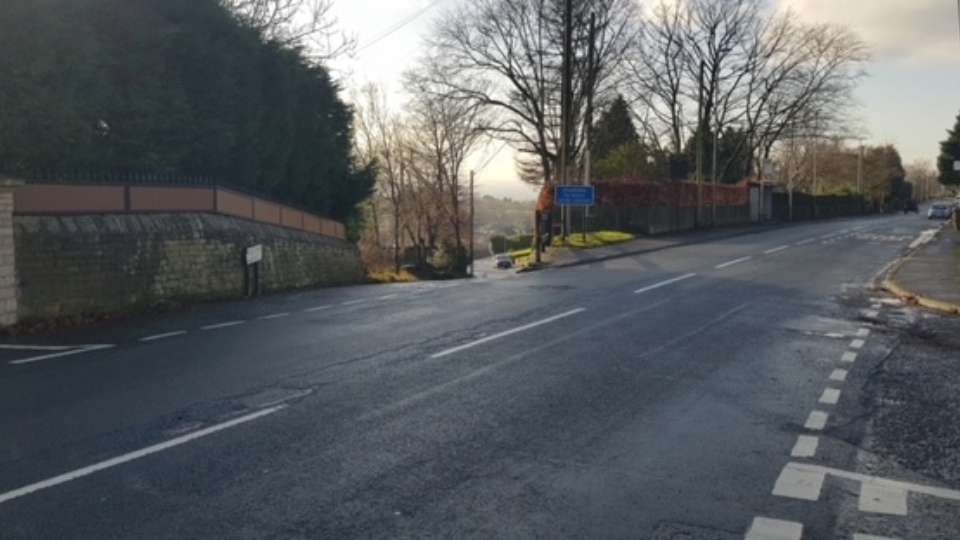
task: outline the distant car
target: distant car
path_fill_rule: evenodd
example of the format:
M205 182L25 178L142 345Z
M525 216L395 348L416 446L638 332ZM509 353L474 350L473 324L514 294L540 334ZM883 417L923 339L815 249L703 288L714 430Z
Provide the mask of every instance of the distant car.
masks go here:
M513 267L513 260L509 255L505 254L499 254L494 256L494 267L498 269L509 269Z
M927 219L950 219L952 214L953 206L945 203L934 203L927 212Z

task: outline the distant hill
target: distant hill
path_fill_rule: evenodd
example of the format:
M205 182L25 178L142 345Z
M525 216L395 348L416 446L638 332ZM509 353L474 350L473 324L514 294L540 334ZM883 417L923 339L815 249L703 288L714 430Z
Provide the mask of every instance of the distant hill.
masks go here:
M493 235L505 235L532 234L534 227L534 211L535 203L532 199L528 201L517 201L507 198L500 198L486 195L476 199L475 203L476 239L475 237L477 258L487 256L489 240Z

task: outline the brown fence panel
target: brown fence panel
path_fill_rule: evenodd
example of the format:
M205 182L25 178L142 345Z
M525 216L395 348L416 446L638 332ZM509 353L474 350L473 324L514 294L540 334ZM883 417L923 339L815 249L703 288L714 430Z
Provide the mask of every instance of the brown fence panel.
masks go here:
M310 233L317 234L321 234L321 219L315 216L308 214L304 214L303 219L303 229Z
M291 209L286 207L281 207L281 222L283 226L300 230L303 230L303 219L304 213L300 211Z
M117 213L126 211L126 195L124 186L88 186L27 184L17 189L15 200L15 213L28 214L52 214L63 213L67 214L84 213Z
M279 205L271 203L258 199L254 199L254 214L253 219L259 222L275 225L282 225L281 216L281 208Z
M214 188L146 187L130 186L130 211L139 212L216 212Z
M254 216L254 204L252 198L229 191L221 188L216 188L216 212L223 214L253 220Z

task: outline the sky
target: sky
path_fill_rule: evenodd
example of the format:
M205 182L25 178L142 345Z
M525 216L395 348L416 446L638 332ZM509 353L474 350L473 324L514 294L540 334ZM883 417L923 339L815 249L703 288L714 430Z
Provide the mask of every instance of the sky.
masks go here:
M831 23L849 26L870 46L872 58L866 67L868 74L855 93L859 105L854 115L862 119L864 145L891 144L896 145L906 165L917 160L935 160L942 141L960 109L960 34L957 3L945 0L771 0L783 9L791 9L799 18L812 23ZM399 79L402 72L415 61L423 39L438 16L463 0L333 0L333 11L343 29L358 36L358 51L352 57L339 59L331 66L347 88L369 83L383 84L392 93L402 90ZM477 172L478 192L521 200L534 198L535 191L516 179L512 151L497 144L476 157L470 168L483 168Z

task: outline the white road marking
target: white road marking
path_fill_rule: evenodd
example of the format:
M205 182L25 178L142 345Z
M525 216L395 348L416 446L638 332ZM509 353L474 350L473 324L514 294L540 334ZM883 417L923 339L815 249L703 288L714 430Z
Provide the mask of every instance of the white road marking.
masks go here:
M805 435L800 435L791 452L790 456L797 458L810 458L815 456L819 443L819 439L816 437Z
M882 305L883 304L876 303L874 304L872 304L871 307L873 310L877 310L881 309ZM899 303L899 301L898 300L894 300L895 303Z
M139 341L143 342L147 342L170 338L186 334L188 331L183 330L179 331L176 331L154 335L141 338Z
M905 490L865 483L861 487L860 495L858 503L858 509L863 512L901 516L907 516L907 493Z
M225 328L232 327L240 325L245 324L246 321L238 320L237 321L233 321L210 325L201 327L201 330L213 330Z
M879 315L879 311L875 310L868 310L864 311L864 316L868 318L877 318Z
M154 454L185 444L192 441L275 413L286 407L281 405L262 410L233 420L204 429L155 445L107 460L8 492L0 494L0 504L46 489L62 484Z
M840 390L832 388L828 388L824 390L824 391L819 401L820 403L830 405L836 405L838 402L841 394Z
M366 302L368 300L366 299L359 299L357 300L347 301L340 304L342 306L348 306L355 305Z
M800 523L773 519L762 517L755 517L750 527L745 536L745 540L801 540L803 533L803 525Z
M11 361L8 364L15 365L20 365L38 362L51 359L69 356L106 349L114 347L114 345L108 344L103 344L101 345L85 345L78 349L59 352Z
M899 539L887 537L883 537L877 536L858 533L853 534L853 540L899 540Z
M771 254L779 252L784 250L789 249L790 246L786 245L782 245L784 246L781 246L764 251L765 254Z
M817 431L822 430L826 425L828 418L828 413L821 411L812 411L804 425L806 429Z
M864 338L869 336L871 332L870 329L865 328L861 328L857 330L856 335L859 337Z
M377 299L381 300L386 300L396 298L400 295L397 293L393 293L395 294L389 294L382 296Z
M586 308L578 308L561 314L513 329L502 332L482 338L466 344L437 353L431 356L432 359L443 357L501 338L546 324L586 311Z
M258 317L258 320L270 320L277 319L289 316L291 314L287 312L283 312L285 313L280 313L274 314Z
M862 339L855 339L849 344L850 348L857 349L861 349L865 346L865 341Z
M653 290L675 283L685 280L689 279L696 276L693 272L679 277L668 280L646 287L636 290L634 294L641 294Z
M772 491L773 495L778 496L811 501L817 501L820 496L826 473L820 471L799 469L792 467L788 464L781 472Z
M807 239L796 243L797 246L800 246L812 243L816 241L815 237L810 239Z
M847 370L839 369L835 369L830 376L830 380L834 381L843 382L845 381L849 373Z
M858 355L854 352L849 352L849 351L844 353L841 359L844 362L848 363L852 363L856 361Z
M326 310L330 309L334 307L333 305L322 305L324 306L320 306L309 308L304 310L304 312L309 313L317 312Z
M911 483L872 476L814 465L791 462L786 465L784 470L791 470L795 472L813 473L833 476L839 478L860 482L862 487L866 486L879 487L892 491L902 491L910 493L920 494L953 501L960 501L960 491Z
M752 256L749 256L726 262L715 266L715 269L722 269L748 261L752 259Z
M62 351L76 348L76 346L56 346L34 345L27 345L7 344L9 345L0 344L0 349L22 351Z
M909 245L909 249L916 249L922 245L930 242L939 230L937 229L932 229L923 231L920 236L916 239Z

